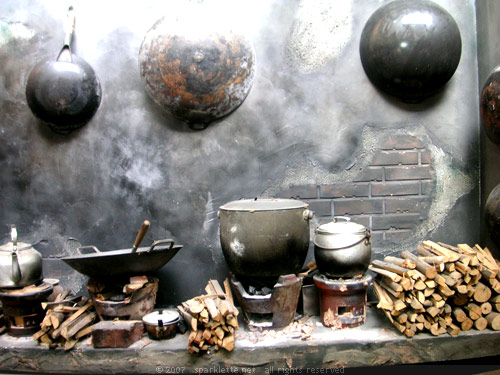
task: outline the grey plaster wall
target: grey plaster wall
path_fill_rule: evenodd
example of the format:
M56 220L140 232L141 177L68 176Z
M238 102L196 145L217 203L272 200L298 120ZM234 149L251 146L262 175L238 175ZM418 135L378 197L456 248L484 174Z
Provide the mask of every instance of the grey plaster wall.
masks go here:
M392 134L409 134L425 139L437 158L436 183L432 191L433 216L412 235L409 246L431 236L442 241L476 243L479 239L479 132L475 5L473 1L435 1L450 12L460 27L463 46L462 58L455 74L442 92L420 104L404 104L377 91L365 76L358 55L359 38L366 19L385 1L368 0L336 1L175 1L73 1L77 18L74 51L92 65L100 79L103 92L101 107L91 122L80 130L64 136L51 132L31 115L23 93L30 70L40 59L57 54L63 40L62 27L69 1L3 0L0 5L0 237L7 243L9 223L16 223L23 241L43 241L37 246L46 259L46 273L60 277L65 285L79 291L86 279L60 264L56 258L68 254L64 241L71 236L105 250L131 247L141 221L149 218L153 224L144 241L173 236L184 248L161 272L160 301L164 304L176 303L200 292L209 278L222 278L228 273L219 244L217 212L219 205L243 197L269 196L293 186L353 181L368 166L383 141ZM139 75L138 50L146 32L160 16L184 15L187 8L195 12L201 7L205 21L228 22L253 38L257 59L257 70L251 92L238 110L202 131L191 131L188 126L163 114L145 94ZM398 249L375 248L376 257Z

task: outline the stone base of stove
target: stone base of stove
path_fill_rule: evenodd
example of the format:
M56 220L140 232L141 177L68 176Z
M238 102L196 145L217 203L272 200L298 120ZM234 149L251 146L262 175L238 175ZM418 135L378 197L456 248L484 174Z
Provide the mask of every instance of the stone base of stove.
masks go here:
M373 307L368 307L365 325L353 328L336 330L322 325L319 317L312 317L313 333L309 339L277 337L266 336L262 341L252 342L251 338L254 333L241 322L239 331L246 339L236 339L235 348L232 352L219 351L198 356L189 354L186 348L188 334L179 334L171 340L150 340L146 335L126 349L95 349L87 339L67 353L61 348L51 350L34 342L30 337L12 337L6 334L0 336L0 360L2 372L33 373L63 373L106 374L117 373L138 374L179 373L223 373L257 374L273 373L292 374L307 373L304 369L309 369L309 373L335 373L331 370L318 371L318 369L339 369L337 373L366 373L367 369L347 369L341 372L344 367L384 366L387 370L381 369L375 371L389 371L387 365L436 362L469 359L492 356L500 356L500 333L489 330L461 332L456 338L445 334L437 337L422 332L409 339L399 333L390 323L382 312ZM485 372L492 369L474 365L467 373ZM484 364L483 360L475 360L475 363Z

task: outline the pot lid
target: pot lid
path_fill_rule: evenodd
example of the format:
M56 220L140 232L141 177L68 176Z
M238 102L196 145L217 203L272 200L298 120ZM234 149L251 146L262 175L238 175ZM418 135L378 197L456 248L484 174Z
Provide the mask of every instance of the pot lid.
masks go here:
M366 227L362 225L357 223L351 222L349 218L341 217L337 217L331 222L322 225L316 228L316 233L323 234L364 234L366 230ZM344 221L338 221L342 219Z
M227 203L220 207L221 210L236 211L265 211L284 210L302 208L307 208L308 204L304 202L297 200L291 199L269 198L264 198L262 199L243 199Z
M4 245L0 246L0 251L10 252L14 251L15 246L19 252L21 250L31 249L32 245L27 243L19 242L17 240L17 232L16 228L13 224L11 227L11 241Z
M159 311L155 311L145 315L142 319L145 323L153 325L158 325L158 322L161 321L163 325L167 324L172 323L178 320L180 317L178 312L174 310L163 310Z

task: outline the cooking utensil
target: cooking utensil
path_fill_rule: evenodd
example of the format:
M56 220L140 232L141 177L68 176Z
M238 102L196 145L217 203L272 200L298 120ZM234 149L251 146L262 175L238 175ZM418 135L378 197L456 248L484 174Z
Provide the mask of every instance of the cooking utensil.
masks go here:
M500 246L500 183L490 192L485 205L484 218L488 232L490 237L497 246Z
M26 95L28 106L37 118L48 125L53 130L60 133L67 133L86 124L95 114L100 104L101 98L101 89L99 81L93 69L86 61L72 53L71 44L74 31L75 17L73 7L69 7L64 29L65 33L64 43L56 59L49 59L39 62L32 70L28 78L26 90Z
M198 22L198 18L192 16L173 20L159 19L147 33L140 48L139 59L140 73L146 92L152 100L172 116L188 123L194 129L204 129L212 120L225 116L237 108L245 99L252 85L255 72L255 53L253 45L246 37L229 30L221 30L219 26L225 26L211 22L204 22L203 28Z
M397 0L384 5L377 9L367 21L361 34L360 49L361 61L366 74L375 86L381 90L402 100L411 102L420 101L440 90L453 75L459 63L462 49L460 31L455 21L447 11L432 2L425 0Z
M317 266L320 272L331 277L353 277L362 274L367 270L371 260L371 231L362 225L350 221L350 217L345 217L337 216L332 222L322 225L315 229L314 246L314 253Z
M149 337L152 339L169 339L174 337L176 332L177 325L180 319L180 316L178 312L174 310L164 310L160 311L154 311L142 317L143 322Z
M487 135L491 141L497 144L500 144L500 64L491 71L483 86L481 94L480 105L480 113L483 121L482 123Z
M286 275L300 271L307 255L310 237L309 222L314 213L308 209L308 204L297 200L285 199L244 199L237 201L230 202L220 207L219 215L220 221L220 237L223 253L230 270L236 275L252 277L264 277Z
M17 231L16 227L12 224L11 229L11 242L0 247L0 288L18 288L38 283L43 280L42 269L42 255L30 245L26 243L18 242Z
M99 279L103 279L120 275L142 274L153 272L159 269L172 259L183 246L181 245L174 245L174 239L165 239L154 241L150 247L143 247L139 248L134 252L130 249L126 249L100 252L95 246L83 246L78 248L78 255L61 258L67 264L77 271L92 278ZM84 251L92 251L92 253L83 254Z
M136 251L138 247L142 241L144 237L150 226L150 222L147 220L145 220L141 226L141 227L138 233L134 242L134 244L131 251L132 253L136 252Z

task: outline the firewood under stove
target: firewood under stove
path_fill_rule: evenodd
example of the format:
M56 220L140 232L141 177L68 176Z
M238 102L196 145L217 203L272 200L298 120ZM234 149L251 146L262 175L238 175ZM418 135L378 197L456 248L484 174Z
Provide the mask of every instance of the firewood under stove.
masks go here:
M40 325L41 329L33 335L33 339L52 348L62 346L66 350L71 350L81 339L90 335L93 325L96 320L96 315L93 304L86 296L71 296L69 290L65 290L57 296L53 302L43 302L42 307L46 312L44 319Z
M471 329L482 330L487 329L500 330L500 264L492 255L488 248L483 248L478 245L472 247L466 244L460 244L453 246L444 243L425 240L416 250L416 254L406 251L401 252L400 257L386 256L383 261L374 260L368 269L378 274L373 286L379 299L377 307L382 310L393 325L402 333L411 338L418 332L425 331L437 336L446 333L454 336Z
M235 343L235 332L239 327L237 318L240 313L234 305L231 290L228 282L224 282L225 289L222 288L217 280L210 280L205 288L207 294L193 298L184 302L177 307L191 331L188 338L188 351L191 353L197 353L201 351L206 351L213 347L216 351L222 348L228 351L233 351Z

